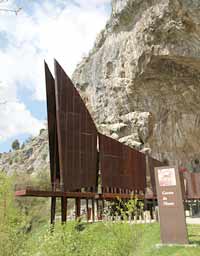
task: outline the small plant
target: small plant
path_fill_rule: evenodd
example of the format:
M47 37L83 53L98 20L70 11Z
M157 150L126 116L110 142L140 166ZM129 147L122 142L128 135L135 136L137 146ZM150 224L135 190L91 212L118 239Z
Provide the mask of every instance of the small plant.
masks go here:
M84 230L85 229L85 225L82 221L81 217L79 217L76 222L75 229L76 231L80 231L79 232Z
M123 200L119 198L114 202L110 205L112 210L111 212L112 220L117 220L117 222L115 223L109 221L104 223L116 242L115 248L116 250L113 255L117 255L121 256L128 255L140 255L136 253L138 253L141 246L141 241L143 233L143 226L134 225L134 222L130 222L135 218L136 220L140 214L141 216L143 212L143 203L136 198L133 198L127 201ZM131 251L134 254L130 254ZM109 208L108 211L109 214Z
M123 199L118 198L115 202L111 203L107 211L107 215L112 217L113 221L115 218L119 218L124 221L131 220L129 221L133 220L134 216L136 218L143 215L143 203L136 198L134 200L133 198L127 201L121 200Z

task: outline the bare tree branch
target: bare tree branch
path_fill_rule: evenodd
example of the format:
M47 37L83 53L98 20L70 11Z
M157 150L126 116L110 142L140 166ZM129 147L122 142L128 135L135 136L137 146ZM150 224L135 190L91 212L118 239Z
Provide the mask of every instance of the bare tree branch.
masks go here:
M18 14L21 10L23 8L19 8L15 10L3 8L0 8L0 11L7 12L12 12L16 14L17 16Z
M13 9L7 8L0 8L0 13L1 11L6 12L12 12L16 14L17 16L18 14L21 10L22 8ZM8 101L0 101L0 105L5 105L7 102ZM7 2L9 1L7 0L0 0L0 4ZM1 80L0 82L1 84Z
M16 14L17 16L18 14L21 10L22 8L13 9L7 8L0 8L0 12L11 12ZM9 1L7 0L0 0L0 4L7 2Z

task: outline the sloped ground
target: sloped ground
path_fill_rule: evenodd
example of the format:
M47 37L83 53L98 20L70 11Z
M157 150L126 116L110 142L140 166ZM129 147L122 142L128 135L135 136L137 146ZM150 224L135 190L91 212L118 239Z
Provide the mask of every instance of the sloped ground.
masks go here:
M160 256L200 256L200 225L188 225L190 243L192 244L196 243L197 247L186 247L182 246L157 248L156 245L160 243L160 232L158 224L136 225L123 224L119 223L104 223L86 224L71 222L64 226L57 225L53 233L47 233L47 227L44 227L36 233L32 234L28 240L24 250L23 255L27 255L34 256L38 255L43 256L47 255L52 256L99 256L149 256L153 255Z
M5 153L0 154L0 171L6 172L9 176L15 173L18 174L27 174L31 177L37 176L40 173L44 172L47 176L48 181L50 181L49 174L49 155L48 138L48 134L47 130L41 130L40 135L36 137L30 138L20 147L20 149Z

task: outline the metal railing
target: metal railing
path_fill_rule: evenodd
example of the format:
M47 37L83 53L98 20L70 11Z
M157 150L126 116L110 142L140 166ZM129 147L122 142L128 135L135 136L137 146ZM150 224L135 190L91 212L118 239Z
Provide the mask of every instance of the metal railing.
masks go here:
M39 185L35 184L37 185L32 184L28 185L24 184L15 184L14 186L14 190L17 191L22 190L26 190L43 191L61 191L63 190L63 186L59 184L55 184L56 183L52 184L45 184Z

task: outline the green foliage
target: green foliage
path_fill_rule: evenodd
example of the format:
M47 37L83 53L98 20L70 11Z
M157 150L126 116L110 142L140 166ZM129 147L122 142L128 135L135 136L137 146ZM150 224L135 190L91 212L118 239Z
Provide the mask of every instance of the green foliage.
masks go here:
M50 217L50 199L48 198L26 197L18 197L15 199L16 203L16 204L19 209L26 217L26 222L24 228L24 232L29 232L33 229L38 228L40 225L48 222ZM37 173L37 175L33 176L26 174L15 175L15 183L19 188L23 188L29 186L38 189L50 189L50 180L49 175L46 170L42 170Z
M158 256L188 256L199 255L199 247L195 248L173 247L164 247L157 249L155 245L160 243L160 232L158 224L137 224L127 222L134 216L138 216L143 211L143 205L139 200L135 199L124 202L119 199L115 202L115 217L123 216L121 221L114 222L110 221L101 222L89 224L80 220L76 221L71 221L64 225L57 223L54 228L48 225L50 204L46 199L28 198L20 198L14 201L13 188L13 184L23 180L25 183L45 185L46 181L45 172L41 170L35 178L31 178L27 175L22 176L8 177L3 173L0 173L0 255L5 256L149 256L153 255ZM190 242L200 244L200 224L193 226L189 226L189 234Z
M21 246L22 248L23 246L24 237L22 232L20 232L25 222L25 218L24 217L19 211L16 207L13 197L13 189L12 185L13 183L12 178L8 178L5 174L1 173L0 174L0 254L3 255L10 256L17 255L18 252ZM21 241L21 245L19 244L18 239L22 240Z
M143 233L143 227L131 224L131 226L128 222L120 221L116 223L108 221L109 222L96 223L91 225L81 221L79 218L78 221L74 222L73 221L69 222L65 225L56 224L52 233L52 228L51 228L37 235L37 239L31 240L28 242L26 250L23 253L24 256L34 256L38 255L43 256L80 256L84 255L85 256L111 256L140 255L132 252L138 252L139 250ZM125 216L132 214L138 210L138 199L125 202L118 200L118 206L124 204L124 211L120 206L120 213Z
M49 199L41 198L14 198L14 185L15 183L19 184L19 181L23 181L25 185L26 184L37 184L44 182L44 175L39 175L33 179L29 176L24 174L24 175L9 177L4 173L1 172L0 175L0 255L4 256L14 256L23 255L25 243L27 248L27 240L30 232L34 232L42 224L49 222L49 210L50 208ZM40 178L43 177L43 180Z
M134 225L127 223L119 222L115 223L111 222L101 222L90 224L82 223L84 227L80 232L78 227L80 223L74 222L68 222L66 225L56 224L53 233L52 230L45 226L37 232L33 233L33 235L28 237L27 243L26 247L22 249L21 254L23 256L153 256L151 255L160 256L199 256L199 247L195 248L175 247L164 247L157 249L155 245L160 243L160 232L158 223L152 224L140 224ZM189 234L191 239L195 238L200 245L199 234L200 236L200 225L189 226Z
M17 139L13 141L11 146L13 150L17 150L20 149L20 144L18 140Z
M140 246L140 242L142 238L143 234L143 227L144 226L140 225L140 228L132 222L130 225L127 221L131 221L135 217L137 217L142 214L143 210L143 203L136 198L133 198L127 201L123 201L122 199L118 198L115 202L111 203L110 208L108 212L113 218L114 219L118 219L117 225L113 225L113 223L111 222L105 222L105 224L108 228L113 234L117 242L115 246L116 251L115 254L109 254L112 255L117 255L121 256L126 255L140 255L136 252L139 251Z
M122 199L118 198L117 200L111 203L107 212L107 215L109 215L113 217L114 220L116 217L120 217L121 219L127 221L127 220L131 220L135 217L136 219L137 217L142 215L143 213L143 202L139 201L137 198L133 199L133 198L127 201L123 201Z
M32 243L29 241L28 245L26 249L23 253L24 256L34 256L38 255L43 256L87 256L113 256L122 256L129 255L130 252L135 250L137 248L134 248L135 244L131 238L131 232L132 227L128 224L117 224L111 223L107 225L109 223L96 223L92 225L84 223L82 223L82 227L80 232L80 222L70 222L65 225L56 224L53 233L51 230L37 234L37 239L33 238Z

